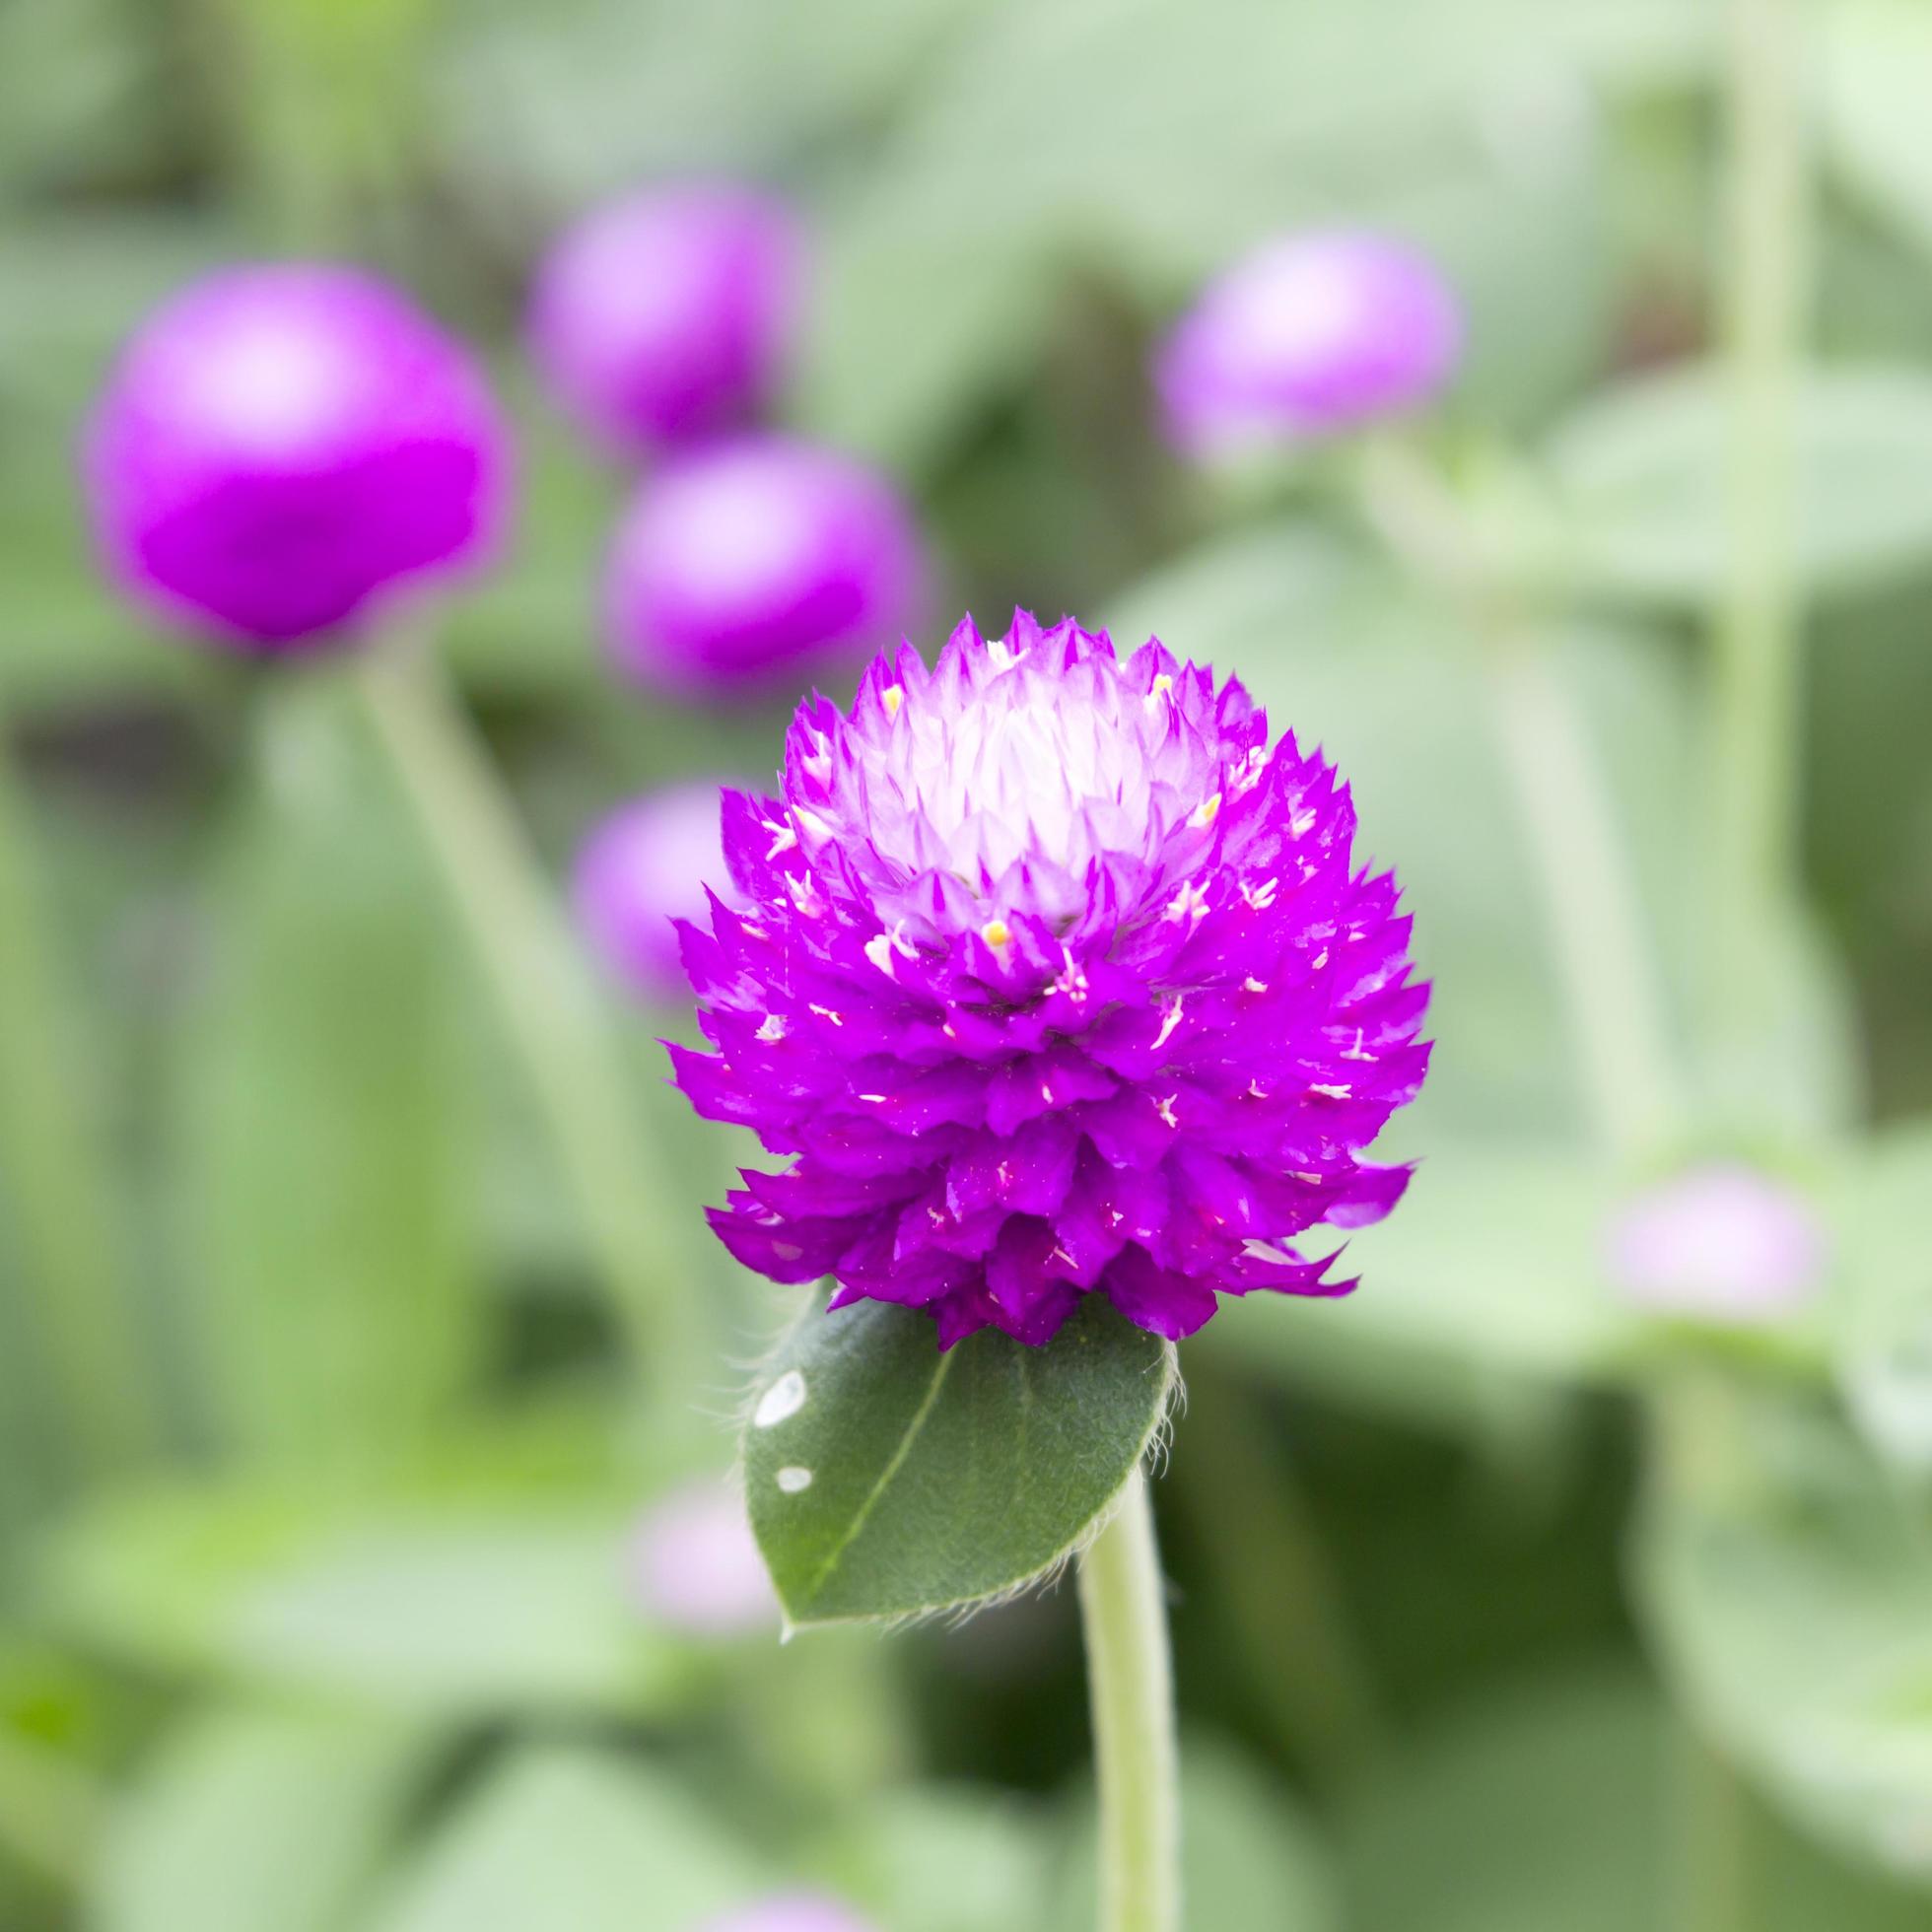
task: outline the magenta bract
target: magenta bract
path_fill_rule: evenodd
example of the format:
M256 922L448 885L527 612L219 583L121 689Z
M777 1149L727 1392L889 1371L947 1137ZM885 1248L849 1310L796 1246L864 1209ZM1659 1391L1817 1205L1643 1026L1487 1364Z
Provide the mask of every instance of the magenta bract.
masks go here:
M634 799L600 821L579 851L573 873L573 905L579 925L594 951L617 978L648 998L682 1001L688 995L674 921L706 919L708 888L733 897L722 846L718 786L714 782L677 786Z
M565 232L539 266L532 293L527 330L533 359L558 400L596 438L619 450L641 450L745 426L769 403L782 374L801 299L803 247L795 219L781 202L731 183L695 183L640 192L595 210Z
M1367 233L1338 231L1289 236L1267 243L1211 284L1167 339L1155 362L1155 380L1169 435L1184 449L1204 456L1257 443L1323 436L1414 409L1431 400L1455 373L1464 333L1460 306L1444 279L1426 258L1397 242Z
M606 610L612 656L622 671L648 687L686 697L728 698L794 688L818 670L858 659L901 635L913 619L923 583L922 557L911 515L893 486L865 465L833 450L780 438L746 438L713 446L670 462L643 485L618 528L606 575Z
M1029 1344L1049 1340L1084 1292L1102 1292L1131 1320L1164 1337L1188 1335L1214 1313L1217 1293L1344 1291L1289 1244L1320 1222L1345 1228L1380 1218L1402 1194L1409 1170L1361 1158L1381 1127L1423 1080L1425 985L1414 983L1393 876L1356 865L1349 795L1327 764L1286 735L1271 748L1266 718L1243 689L1149 643L1122 662L1108 640L1066 622L1046 631L1022 612L1000 641L962 624L930 671L909 645L866 671L850 715L814 697L791 727L781 797L724 795L725 852L747 911L713 903L713 931L681 930L711 1055L671 1046L677 1079L701 1114L750 1126L789 1168L753 1173L712 1223L740 1262L782 1282L835 1278L835 1307L866 1296L931 1309L942 1347L990 1324Z
M488 553L505 519L510 441L475 360L397 293L355 269L297 264L234 268L205 278L157 310L125 348L91 421L84 465L98 535L114 576L142 602L247 648L269 652L307 645L350 626L377 593L407 580L475 563Z

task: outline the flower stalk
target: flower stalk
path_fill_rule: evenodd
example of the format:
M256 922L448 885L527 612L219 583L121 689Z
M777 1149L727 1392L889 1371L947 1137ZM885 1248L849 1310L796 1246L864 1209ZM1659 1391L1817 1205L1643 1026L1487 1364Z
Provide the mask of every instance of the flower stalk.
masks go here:
M1584 1094L1600 1139L1625 1161L1654 1148L1677 1128L1683 1105L1669 1039L1660 965L1613 800L1584 722L1528 619L1489 571L1460 506L1434 469L1408 443L1378 438L1365 448L1359 474L1360 498L1369 523L1415 578L1449 596L1482 649L1493 724L1534 863L1568 1013Z
M83 1033L65 1000L30 834L28 801L0 742L0 1170L8 1215L18 1235L22 1277L39 1291L38 1320L78 1460L94 1472L126 1465L156 1447L162 1428L160 1406L136 1339L117 1255L115 1193L98 1137L91 1128L73 1056Z
M1721 296L1728 391L1725 481L1729 522L1725 577L1714 627L1710 722L1711 820L1710 1017L1721 1044L1752 1042L1766 1025L1775 990L1765 984L1766 961L1779 955L1764 939L1782 922L1798 873L1798 757L1803 666L1803 610L1795 557L1798 372L1809 303L1808 166L1801 98L1801 29L1789 0L1732 0L1730 13L1729 146L1724 219L1727 271Z
M1138 1469L1128 1483L1114 1516L1079 1560L1078 1590L1087 1658L1100 1816L1099 1848L1100 1932L1178 1932L1181 1922L1179 1780L1171 1665L1163 1585L1146 1480Z

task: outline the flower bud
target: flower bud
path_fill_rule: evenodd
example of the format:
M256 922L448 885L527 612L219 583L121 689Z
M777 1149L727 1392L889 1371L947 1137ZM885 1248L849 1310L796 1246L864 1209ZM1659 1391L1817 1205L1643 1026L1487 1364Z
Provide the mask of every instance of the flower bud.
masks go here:
M533 360L559 402L601 442L619 450L640 451L746 425L767 406L783 371L800 301L803 248L796 222L785 205L745 187L716 182L642 192L597 208L564 233L538 269L529 309L528 337Z
M632 1539L628 1562L632 1599L641 1613L657 1623L697 1636L729 1637L777 1627L777 1601L740 1498L724 1483L699 1480L655 1502L640 1520Z
M595 954L620 982L647 998L682 1003L689 996L673 920L683 919L709 927L708 887L728 903L736 900L722 848L720 787L714 783L693 783L646 794L618 808L596 826L580 849L573 874L573 902L578 923Z
M1155 360L1155 382L1170 439L1188 453L1207 457L1253 445L1325 436L1415 409L1433 399L1456 371L1463 331L1460 306L1444 278L1424 256L1396 242L1370 233L1340 231L1285 236L1266 243L1211 284L1170 334Z
M1828 1253L1825 1233L1812 1209L1798 1195L1740 1163L1718 1163L1694 1168L1642 1194L1625 1208L1609 1231L1607 1260L1613 1281L1627 1298L1663 1314L1725 1322L1770 1321L1792 1312L1810 1299L1823 1280Z
M775 438L751 438L712 446L673 462L645 482L620 522L606 573L606 614L613 658L626 674L647 687L688 698L720 698L791 688L898 638L911 622L924 573L910 511L886 480L855 459L815 446Z
M700 1932L874 1932L870 1926L833 1898L816 1894L791 1893L774 1896L706 1923Z
M128 343L93 415L84 457L92 514L107 565L133 597L164 614L210 630L244 650L271 653L307 646L357 622L380 591L481 560L505 520L510 438L472 356L393 290L354 268L288 264L232 268L207 277L161 307Z

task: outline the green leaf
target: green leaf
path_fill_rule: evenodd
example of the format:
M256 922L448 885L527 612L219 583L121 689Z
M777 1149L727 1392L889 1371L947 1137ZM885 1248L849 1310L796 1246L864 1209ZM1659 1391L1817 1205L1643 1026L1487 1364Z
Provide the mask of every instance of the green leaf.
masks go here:
M404 1443L446 1416L466 1386L477 1346L471 1216L472 1088L461 976L443 910L386 771L342 684L328 680L280 688L258 744L257 783L216 883L210 972L176 1043L172 1152L207 1360L226 1429L255 1450L352 1460Z
M349 1489L309 1477L165 1488L101 1499L65 1528L44 1552L40 1580L43 1604L65 1631L156 1670L212 1674L246 1685L362 1699L389 1708L463 1718L563 1709L631 1712L677 1704L701 1668L696 1654L646 1621L625 1594L626 1549L636 1503L623 1477L569 1442L505 1434L464 1456L448 1452L410 1476L387 1473L380 1490Z
M1722 384L1712 368L1696 367L1632 380L1589 402L1558 429L1547 452L1559 502L1570 521L1574 564L1586 586L1601 593L1670 603L1706 604L1720 587L1727 556ZM1804 381L1799 408L1797 567L1813 594L1845 591L1932 561L1932 378L1915 368L1816 367Z
M1558 1676L1543 1675L1490 1690L1407 1738L1400 1756L1347 1806L1338 1830L1355 1932L1649 1932L1670 1920L1691 1814L1670 1715L1650 1685L1622 1662L1604 1662ZM1833 1861L1747 1802L1732 1819L1746 1898L1736 1923L1762 1932L1905 1932L1923 1922L1923 1898Z
M1011 1932L1033 1925L1049 1874L1051 1846L1042 1813L1003 1793L960 1787L899 1785L876 1792L846 1821L839 1840L826 1846L815 1867L826 1874L836 1895L851 1898L890 1932Z
M1932 1201L1932 1124L1922 1122L1891 1131L1860 1153L1840 1187L1841 1272L1848 1284L1848 1311L1833 1329L1839 1374L1854 1415L1879 1452L1916 1482L1932 1478L1932 1259L1925 1240L1927 1203Z
M869 1300L831 1314L816 1299L763 1367L741 1445L751 1521L792 1624L917 1616L998 1596L1035 1579L1067 1555L1102 1515L1155 1438L1176 1381L1174 1348L1124 1320L1100 1295L1088 1295L1050 1345L1034 1349L988 1329L941 1354L926 1314Z
M676 1788L636 1760L590 1748L525 1749L496 1770L441 1831L367 1923L371 1932L531 1932L542 1926L581 1932L683 1931L745 1902L765 1888L757 1859Z
M238 1707L204 1713L169 1736L110 1819L92 1888L90 1925L100 1932L336 1932L380 1858L401 1812L430 1766L434 1741L413 1727L342 1713L304 1713Z
M1852 186L1923 247L1932 247L1932 155L1924 136L1924 104L1932 83L1932 18L1916 0L1834 0L1823 12L1824 124L1829 155Z
M1682 1700L1788 1814L1852 1855L1921 1886L1932 1886L1932 1554L1919 1513L1832 1418L1787 1402L1755 1401L1709 1383L1673 1392L1666 1472L1643 1518L1637 1550L1638 1601Z

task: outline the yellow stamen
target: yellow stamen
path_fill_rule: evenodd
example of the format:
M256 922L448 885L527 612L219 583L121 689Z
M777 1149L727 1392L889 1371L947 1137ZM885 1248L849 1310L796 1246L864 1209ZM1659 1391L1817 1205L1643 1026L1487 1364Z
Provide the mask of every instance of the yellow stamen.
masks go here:
M982 935L988 944L996 949L1003 947L1009 943L1011 936L1010 930L1002 919L996 918L985 925L982 929Z

